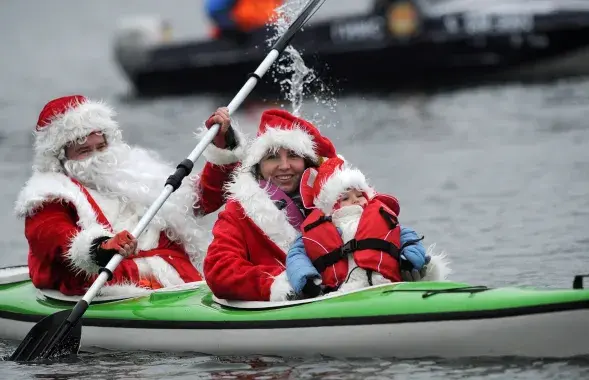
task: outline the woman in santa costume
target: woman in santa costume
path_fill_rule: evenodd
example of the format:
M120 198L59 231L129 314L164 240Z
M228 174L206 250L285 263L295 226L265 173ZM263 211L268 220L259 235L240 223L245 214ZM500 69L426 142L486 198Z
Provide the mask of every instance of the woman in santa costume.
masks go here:
M287 276L298 297L314 297L322 293L333 291L345 292L370 286L394 282L421 280L429 281L444 280L450 271L443 255L426 256L425 263L422 263L424 250L421 240L413 230L401 227L398 221L400 207L397 199L391 195L378 194L369 186L363 173L352 167L340 157L327 159L318 169L310 168L303 173L301 184L301 192L303 203L307 209L314 209L301 225L302 233L290 248L286 261ZM416 267L422 267L418 279L415 275Z
M294 292L286 276L285 267L286 254L297 237L300 227L309 211L304 207L299 190L300 180L305 169L318 166L323 159L336 157L336 150L330 140L323 136L314 125L283 110L268 110L263 113L256 138L249 146L240 166L234 170L232 181L227 185L227 203L224 211L220 212L213 229L213 240L208 249L203 266L205 279L216 297L233 300L272 301L285 299Z
M160 194L169 175L174 172L174 167L165 162L154 152L125 144L117 122L113 119L114 111L104 103L90 100L80 94L55 99L47 103L40 114L35 130L33 173L18 196L15 209L17 215L25 219L25 235L29 245L28 265L33 284L38 288L56 289L67 295L82 295L92 283L101 268L118 252L125 257L113 273L113 277L102 290L103 295L178 285L203 279L197 268L204 254L208 240L197 220L199 216L215 211L223 205L222 186L229 176L241 145L239 135L230 131L227 109L220 109L205 123L209 127L216 123L222 124L214 145L210 145L205 153L209 160L200 175L191 175L168 199L140 237L136 239L129 233L137 224L142 216ZM233 151L226 149L225 138L228 134L233 136Z

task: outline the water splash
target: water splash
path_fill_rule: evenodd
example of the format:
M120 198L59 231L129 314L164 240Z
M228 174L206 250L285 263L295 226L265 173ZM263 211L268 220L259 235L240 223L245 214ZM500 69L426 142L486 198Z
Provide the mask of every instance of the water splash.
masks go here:
M335 95L332 89L321 80L312 68L307 67L301 53L295 49L292 45L289 45L273 67L271 77L279 84L281 91L287 101L291 103L292 111L293 114L299 116L306 96L312 92L312 98L316 104L328 108L329 111L336 113L337 102ZM268 46L272 46L286 31L290 25L309 0L286 0L283 4L276 9L276 17L273 22L269 27L273 34L267 41ZM329 124L329 120L322 125Z

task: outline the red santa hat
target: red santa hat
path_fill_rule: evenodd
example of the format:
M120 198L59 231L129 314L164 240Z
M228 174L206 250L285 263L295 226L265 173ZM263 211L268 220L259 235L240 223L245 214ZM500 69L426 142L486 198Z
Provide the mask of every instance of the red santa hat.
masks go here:
M84 138L95 131L104 134L109 143L122 140L118 124L113 118L115 114L114 110L102 102L92 101L81 95L71 95L54 99L48 102L40 113L34 133L35 137L34 148L35 153L34 164L34 169L38 171L62 171L60 162L64 157L64 148L67 144Z
M283 148L291 150L298 155L306 158L318 164L325 158L336 157L336 152L335 147L329 139L321 135L320 131L311 123L295 116L286 111L277 109L266 110L262 115L256 138L250 146L247 152L247 156L242 163L243 167L248 168L257 164L269 151Z
M318 169L312 168L308 168L303 174L300 187L302 200L305 208L317 208L327 215L331 215L341 195L351 189L356 189L364 193L368 199L372 199L376 194L373 188L369 186L365 177L360 170L353 168L340 156L337 156L324 161Z

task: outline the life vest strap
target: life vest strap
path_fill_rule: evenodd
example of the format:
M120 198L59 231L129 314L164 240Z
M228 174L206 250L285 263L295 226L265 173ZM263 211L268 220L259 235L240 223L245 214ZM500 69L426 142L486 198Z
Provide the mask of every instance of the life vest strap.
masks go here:
M398 224L398 219L395 215L388 212L383 208L385 207L379 207L379 212L381 215L385 220L391 230L396 228Z
M368 284L369 286L373 286L373 282L372 279L373 271L371 270L369 270L366 272Z
M373 238L369 238L360 240L352 239L340 247L320 257L313 261L314 267L321 273L327 268L333 265L356 251L365 250L370 249L385 252L389 254L396 259L399 260L399 249L392 243L383 239Z
M322 215L315 221L309 224L304 227L304 231L307 232L312 229L326 222L331 222L332 220L331 216L326 216Z

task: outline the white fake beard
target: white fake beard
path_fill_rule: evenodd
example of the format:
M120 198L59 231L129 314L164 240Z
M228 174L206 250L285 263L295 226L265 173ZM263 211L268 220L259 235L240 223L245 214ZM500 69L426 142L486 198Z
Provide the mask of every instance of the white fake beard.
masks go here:
M63 163L66 174L76 179L81 183L107 196L117 197L122 202L131 204L139 215L143 215L160 194L164 188L168 176L174 172L173 166L165 162L154 152L120 143L109 145L105 151L93 153L90 157L82 160L69 160ZM199 246L205 238L202 230L197 231L196 219L193 208L197 203L198 199L195 186L198 177L194 175L184 179L182 186L173 193L164 204L150 223L156 225L162 230L166 230L168 236L171 240L183 241L188 252L197 252Z

